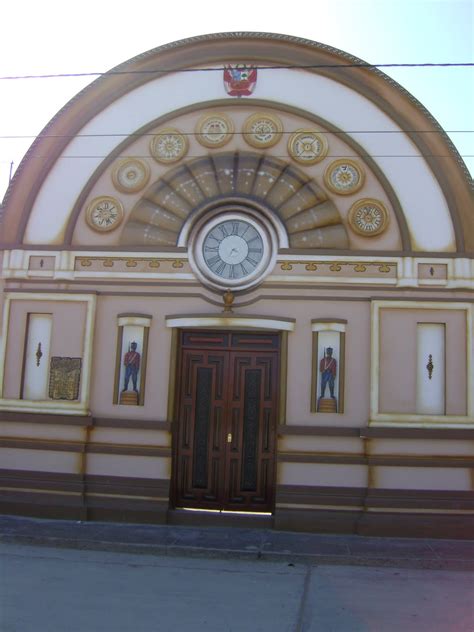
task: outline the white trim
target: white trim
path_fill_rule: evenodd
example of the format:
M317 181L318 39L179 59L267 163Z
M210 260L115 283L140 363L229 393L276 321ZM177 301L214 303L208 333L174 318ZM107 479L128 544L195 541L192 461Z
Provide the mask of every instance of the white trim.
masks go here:
M80 415L90 415L88 401L56 403L56 400L42 400L4 399L0 399L0 410L20 411L20 412L45 414L46 413L57 414Z
M305 276L301 275L283 275L271 274L266 279L267 282L294 284L298 283L312 284L310 283L321 284L352 285L373 285L396 286L397 282L396 278L369 277L329 276L313 276L309 275Z
M167 327L174 328L217 328L240 329L264 329L286 331L294 331L296 324L294 320L279 320L259 316L244 318L237 316L228 316L211 315L207 316L171 316L165 317L165 323Z
M346 323L328 322L317 322L311 324L311 331L314 332L329 331L333 331L343 333L346 331Z
M140 327L149 328L151 324L152 317L142 317L130 315L131 316L124 316L118 317L117 322L117 326L136 326Z
M359 252L353 255L322 255L316 248L312 254L289 254L277 253L275 266L270 274L266 278L266 282L295 284L368 285L406 287L415 288L419 287L436 286L436 290L467 289L474 290L474 259L463 258L431 257L415 257L367 256ZM39 271L29 270L29 256L55 257L55 271L48 271L48 278L55 280L91 279L118 280L150 280L197 281L193 271L183 272L181 267L167 272L158 272L156 268L151 268L145 272L119 271L108 269L91 271L86 268L75 270L76 259L120 259L182 261L185 266L189 263L188 252L165 252L95 251L23 250L18 249L4 251L1 277L5 279L26 279L39 276ZM295 265L310 263L320 265L335 263L350 265L378 264L395 266L395 276L386 277L383 272L376 276L360 275L346 275L343 269L340 274L322 276L310 272L302 273L297 268L285 274L280 267L285 261ZM447 266L447 279L424 279L418 277L418 264L426 264L430 265L443 264Z

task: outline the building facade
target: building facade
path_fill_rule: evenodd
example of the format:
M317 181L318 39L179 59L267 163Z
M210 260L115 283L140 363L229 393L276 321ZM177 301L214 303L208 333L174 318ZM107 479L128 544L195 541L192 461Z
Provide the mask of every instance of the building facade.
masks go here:
M386 75L342 51L296 38L264 34L231 33L193 38L144 53L100 77L62 109L33 144L17 172L4 201L0 373L0 442L1 512L80 519L187 523L212 518L214 524L264 524L283 529L401 535L472 537L474 504L474 211L468 171L444 132L419 102Z

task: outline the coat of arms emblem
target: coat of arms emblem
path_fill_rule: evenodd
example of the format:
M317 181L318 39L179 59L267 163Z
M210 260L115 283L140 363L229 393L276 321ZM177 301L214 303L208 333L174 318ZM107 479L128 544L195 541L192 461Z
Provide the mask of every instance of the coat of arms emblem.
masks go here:
M229 65L224 67L224 83L227 93L231 96L235 96L239 97L244 96L250 96L252 93L256 84L257 78L257 69L254 67L248 67L244 64L238 64L233 66Z

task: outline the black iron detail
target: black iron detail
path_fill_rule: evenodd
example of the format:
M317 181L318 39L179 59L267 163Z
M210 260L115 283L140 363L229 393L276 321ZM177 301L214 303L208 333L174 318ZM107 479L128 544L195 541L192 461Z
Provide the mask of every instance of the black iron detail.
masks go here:
M259 430L260 403L261 383L261 370L246 370L245 375L244 397L243 442L242 469L242 491L256 491L257 487L257 454Z
M208 487L208 445L211 405L212 369L208 368L197 368L197 374L196 397L196 407L193 468L193 487L205 489Z

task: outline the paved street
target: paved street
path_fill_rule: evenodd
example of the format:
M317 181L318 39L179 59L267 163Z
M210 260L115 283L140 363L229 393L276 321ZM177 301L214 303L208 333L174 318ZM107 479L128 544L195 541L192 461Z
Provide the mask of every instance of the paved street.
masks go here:
M0 602L0 631L5 632L185 632L189 631L224 632L282 631L329 632L390 631L473 632L474 576L471 572L412 568L313 565L302 562L214 558L124 553L94 550L78 550L6 543L1 545Z

